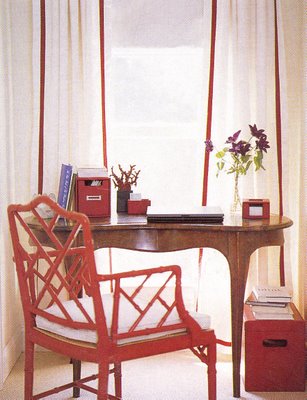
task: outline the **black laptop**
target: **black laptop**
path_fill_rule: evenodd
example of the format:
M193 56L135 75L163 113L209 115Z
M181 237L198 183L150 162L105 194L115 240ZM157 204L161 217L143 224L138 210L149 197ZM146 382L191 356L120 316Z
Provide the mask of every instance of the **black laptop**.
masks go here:
M157 223L157 222L166 223L202 223L207 224L222 223L224 219L224 215L220 207L214 206L203 206L188 208L177 209L173 208L167 210L166 208L162 209L156 208L158 207L148 207L147 216L147 221Z

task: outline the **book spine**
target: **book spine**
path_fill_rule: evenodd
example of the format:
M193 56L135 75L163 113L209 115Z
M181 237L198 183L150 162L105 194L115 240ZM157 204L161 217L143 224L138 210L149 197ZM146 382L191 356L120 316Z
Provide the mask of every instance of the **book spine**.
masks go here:
M72 173L71 181L70 186L67 205L67 210L72 211L74 210L75 206L75 187L77 174L76 173Z
M286 307L287 303L285 302L261 302L257 300L249 300L249 298L246 302L246 304L254 306L272 307L279 307L281 308Z
M281 295L277 295L263 294L254 289L253 292L254 295L257 300L257 301L262 302L290 302L291 300L291 296Z
M67 204L68 200L68 197L70 186L72 174L72 165L62 164L60 178L57 203L63 208L66 209Z

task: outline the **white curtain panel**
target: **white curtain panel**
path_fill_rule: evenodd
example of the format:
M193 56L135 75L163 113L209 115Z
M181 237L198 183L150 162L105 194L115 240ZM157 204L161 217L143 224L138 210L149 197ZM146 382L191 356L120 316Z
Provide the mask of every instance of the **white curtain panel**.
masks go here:
M31 52L31 31L30 27L31 15L31 6L27 1L19 4L8 1L2 1L0 8L0 137L1 141L0 152L0 257L0 350L0 389L5 378L8 374L21 350L22 328L21 309L9 238L6 210L8 204L14 201L24 200L30 196L30 183L31 175L36 172L32 171L31 154L31 140L32 136L31 119L31 60L29 56Z
M38 177L38 157L40 86L40 1L14 0L2 0L0 7L0 62L1 96L0 101L1 149L0 166L2 172L0 176L1 187L0 204L1 219L0 230L0 271L1 290L0 339L0 386L14 364L20 352L22 344L22 320L18 287L14 270L7 223L6 209L8 204L14 202L27 202L37 193ZM44 141L44 193L57 193L61 163L70 163L77 166L102 165L101 103L100 92L99 20L98 1L46 1L46 75Z
M136 164L141 171L138 186L133 190L152 200L152 204L169 206L201 203L205 130L206 125L211 23L211 0L105 0L106 111L108 156L109 166ZM1 265L1 380L5 378L13 362L12 343L21 323L17 284L12 264L6 220L6 208L8 203L28 201L37 191L40 59L40 0L2 0L0 7L0 94L1 155L0 159ZM46 63L44 173L44 193L57 192L61 163L70 163L77 167L102 165L102 130L99 40L99 0L46 1ZM278 213L278 180L275 129L274 26L274 0L218 0L212 139L219 146L238 129L248 134L248 124L254 124L266 130L271 147L264 159L265 171L253 172L239 180L241 196L249 198L262 197L271 199L271 212ZM294 300L302 312L307 309L306 247L307 185L306 94L307 90L306 75L306 0L279 1L277 2L278 16L281 87L284 214L293 219L295 226L285 231L285 255L286 281L294 293ZM201 309L211 314L218 336L227 340L230 334L229 281L228 266L223 256L212 250L206 250L199 288ZM142 255L115 253L114 268L126 268L170 262L182 264L184 272L184 285L194 288L187 293L192 304L198 289L197 250L170 254ZM259 250L252 258L247 293L256 282L278 284L279 248ZM211 156L208 204L220 205L227 214L230 207L233 184L231 176L223 174L216 178L215 158Z
M102 161L101 108L99 26L98 1L50 1L46 1L46 81L45 104L45 143L44 188L48 191L56 191L61 163L70 163L75 166L92 165L101 165ZM35 2L35 21L39 16L39 2ZM35 67L35 76L39 73L39 63Z

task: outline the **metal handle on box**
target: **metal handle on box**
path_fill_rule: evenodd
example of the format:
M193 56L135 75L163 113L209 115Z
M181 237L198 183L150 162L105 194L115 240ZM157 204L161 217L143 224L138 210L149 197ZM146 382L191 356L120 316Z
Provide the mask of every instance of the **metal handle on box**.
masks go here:
M98 201L102 199L102 196L100 195L87 195L86 198L87 201Z

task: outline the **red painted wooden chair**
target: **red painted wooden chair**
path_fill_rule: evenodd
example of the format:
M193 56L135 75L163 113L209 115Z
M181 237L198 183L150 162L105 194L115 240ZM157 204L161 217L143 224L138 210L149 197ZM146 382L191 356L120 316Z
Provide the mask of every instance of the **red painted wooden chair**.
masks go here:
M203 362L207 364L209 400L216 400L216 338L213 330L208 328L208 317L197 313L192 316L185 309L181 292L181 271L179 266L168 266L128 272L102 275L97 273L94 256L94 250L89 221L86 215L75 212L67 212L46 196L39 196L26 205L9 205L8 210L9 223L25 321L25 385L24 400L39 399L69 388L74 388L76 398L80 388L97 394L97 400L121 399L121 362L153 355L189 348ZM98 363L98 373L88 377L75 376L73 382L46 391L40 394L33 395L34 345L36 344L60 354L66 355L71 359ZM149 299L143 294L152 279L158 277L162 284ZM110 371L115 375L115 395L108 394L108 381ZM42 219L40 211L43 204L47 205L54 212L50 219ZM113 283L114 293L105 293L105 283ZM63 225L70 227L69 233L60 229ZM88 382L98 379L96 386ZM134 286L134 290L128 290L132 281ZM31 223L35 217L35 230ZM173 294L169 300L169 291Z

